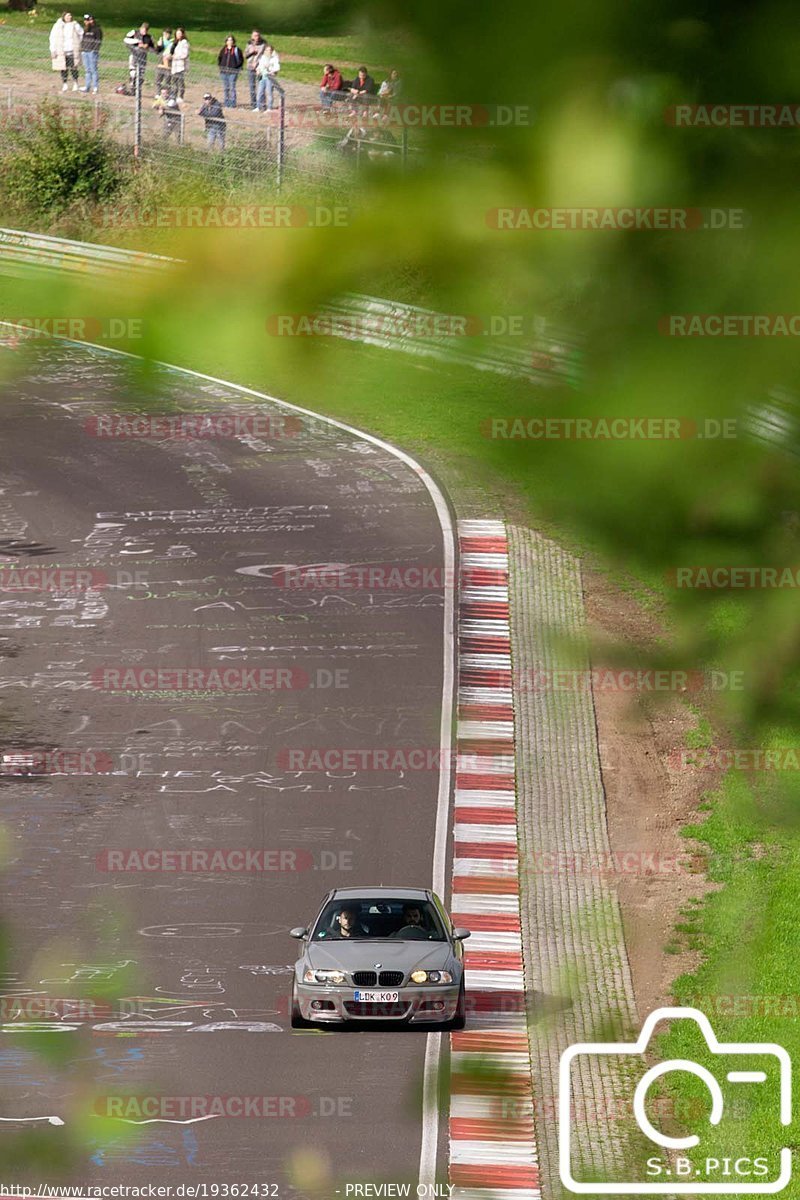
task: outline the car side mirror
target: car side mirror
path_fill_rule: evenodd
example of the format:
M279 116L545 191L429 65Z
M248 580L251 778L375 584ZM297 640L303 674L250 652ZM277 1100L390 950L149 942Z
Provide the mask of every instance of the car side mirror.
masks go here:
M298 940L305 938L308 933L307 927L295 927L289 931L289 936Z
M463 941L471 936L471 931L463 928L454 928L452 935L454 940L459 941Z

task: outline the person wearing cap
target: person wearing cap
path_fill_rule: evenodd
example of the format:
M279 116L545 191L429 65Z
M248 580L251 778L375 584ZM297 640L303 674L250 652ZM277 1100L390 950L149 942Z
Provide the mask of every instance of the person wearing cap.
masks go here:
M182 114L183 100L176 96L172 95L168 87L163 87L159 94L154 100L153 107L162 119L164 140L169 140L173 135L180 144L183 140L183 118Z
M226 121L222 104L212 94L207 92L203 97L203 104L198 115L204 118L208 145L211 150L217 143L221 152L225 150Z
M130 52L129 59L129 67L131 86L135 89L137 83L143 84L145 75L148 55L151 52L155 53L155 45L149 30L149 22L143 21L138 28L132 29L122 40Z
M83 36L81 44L81 57L85 75L85 83L80 91L98 93L99 85L98 63L103 34L102 29L91 14L84 14L83 23Z

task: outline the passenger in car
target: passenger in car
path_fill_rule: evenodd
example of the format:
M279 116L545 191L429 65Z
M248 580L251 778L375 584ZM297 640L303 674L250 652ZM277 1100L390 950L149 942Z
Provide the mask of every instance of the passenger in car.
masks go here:
M336 915L334 930L340 938L355 938L365 936L368 932L366 926L358 920L353 909L344 908Z

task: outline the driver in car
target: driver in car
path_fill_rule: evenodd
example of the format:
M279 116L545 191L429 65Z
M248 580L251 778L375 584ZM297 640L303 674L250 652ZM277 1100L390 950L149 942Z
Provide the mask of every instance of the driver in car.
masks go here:
M415 905L404 906L403 915L403 927L411 926L427 931L428 927L423 917L422 909Z

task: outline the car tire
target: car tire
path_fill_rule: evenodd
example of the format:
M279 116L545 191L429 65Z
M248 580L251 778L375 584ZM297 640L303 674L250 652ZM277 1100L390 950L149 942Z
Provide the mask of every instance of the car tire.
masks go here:
M463 1030L466 1025L466 1000L464 983L462 983L459 993L456 1010L455 1014L451 1021L447 1022L445 1028L452 1030Z
M290 1024L292 1029L306 1029L311 1027L311 1022L307 1021L302 1015L293 988L291 1001Z

